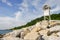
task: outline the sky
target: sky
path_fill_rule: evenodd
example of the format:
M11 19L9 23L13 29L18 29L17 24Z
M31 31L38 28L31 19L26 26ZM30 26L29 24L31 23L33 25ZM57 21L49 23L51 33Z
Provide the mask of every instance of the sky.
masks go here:
M19 26L26 24L28 22L29 22L34 19L39 17L43 16L43 6L47 4L48 5L51 7L51 14L56 13L60 13L60 0L0 0L0 30L13 28Z

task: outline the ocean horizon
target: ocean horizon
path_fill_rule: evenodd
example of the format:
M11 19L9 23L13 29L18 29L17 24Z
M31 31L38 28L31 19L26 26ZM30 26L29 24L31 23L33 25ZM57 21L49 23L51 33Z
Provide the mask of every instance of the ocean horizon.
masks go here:
M12 32L12 30L0 30L0 34L3 35L7 33Z

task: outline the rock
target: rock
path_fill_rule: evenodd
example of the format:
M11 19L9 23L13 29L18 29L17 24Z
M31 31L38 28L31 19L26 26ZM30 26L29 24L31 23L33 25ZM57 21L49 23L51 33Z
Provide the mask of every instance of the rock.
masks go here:
M37 32L41 30L41 28L39 27L35 27L30 31L33 32Z
M35 26L38 27L42 28L41 27L41 22L37 22Z
M60 40L60 37L53 36L49 36L48 40Z
M33 26L29 26L28 29L31 31L35 26L34 24Z
M42 35L48 35L49 31L50 30L42 30L38 32Z
M46 35L45 35L41 37L45 40L48 40L49 37Z
M49 24L50 22L50 27L52 27L56 25L58 23L55 21L50 21Z
M60 40L60 37L54 36L43 36L42 38L45 40Z
M21 38L19 37L23 38L26 34L30 32L30 30L26 28L21 29L23 30L15 30L12 32L8 33L5 35L3 36L6 37L10 37L8 36L17 37Z
M49 24L48 21L45 20L37 23L35 25L29 27L23 28L19 30L15 30L12 32L6 34L6 35L4 35L4 37L2 38L0 40L60 40L60 25L57 25L57 22L56 21L49 21ZM50 24L50 25L49 25ZM49 28L48 28L49 27Z
M60 38L60 32L59 32L57 33L56 33Z
M4 36L0 34L0 38L2 38Z
M19 34L20 34L21 31L24 31L22 30L15 30L13 31L8 33L4 35L4 37L11 36L15 37Z
M21 38L25 38L23 37L28 34L30 31L29 29L25 28L24 31L21 32Z
M49 36L54 36L58 37L59 36L55 33L53 33Z
M60 31L60 25L55 25L57 26L52 27L49 29L51 33L52 32Z
M3 40L1 37L0 40Z
M10 37L5 37L1 39L3 40L20 40L20 38L15 38L17 37L8 36Z
M32 33L28 33L24 38L24 40L36 40L41 36L36 32L30 32Z
M49 25L47 20L45 20L41 22L41 27L42 29L46 29L48 26Z

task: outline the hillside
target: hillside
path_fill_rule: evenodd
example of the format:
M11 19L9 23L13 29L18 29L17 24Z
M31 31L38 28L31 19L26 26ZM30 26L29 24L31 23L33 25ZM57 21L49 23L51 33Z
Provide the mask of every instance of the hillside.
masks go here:
M42 17L37 18L31 21L24 25L13 28L11 30L21 29L22 28L31 26L37 23L38 22L43 20L44 19L43 15ZM60 13L58 14L53 14L49 16L51 16L51 20L60 20ZM47 16L46 16L47 18L49 17Z

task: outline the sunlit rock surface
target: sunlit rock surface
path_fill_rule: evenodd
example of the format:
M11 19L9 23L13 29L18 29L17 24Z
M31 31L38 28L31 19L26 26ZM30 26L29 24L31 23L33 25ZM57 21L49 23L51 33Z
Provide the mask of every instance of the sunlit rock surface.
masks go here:
M30 32L32 33L28 33L24 38L26 40L36 40L41 36L37 33L39 32Z
M50 30L42 30L38 32L42 35L48 35L49 31Z
M50 21L44 20L40 22L37 22L35 25L28 27L17 30L15 30L11 32L4 35L2 39L1 37L0 40L60 40L60 21L58 20L52 20Z

